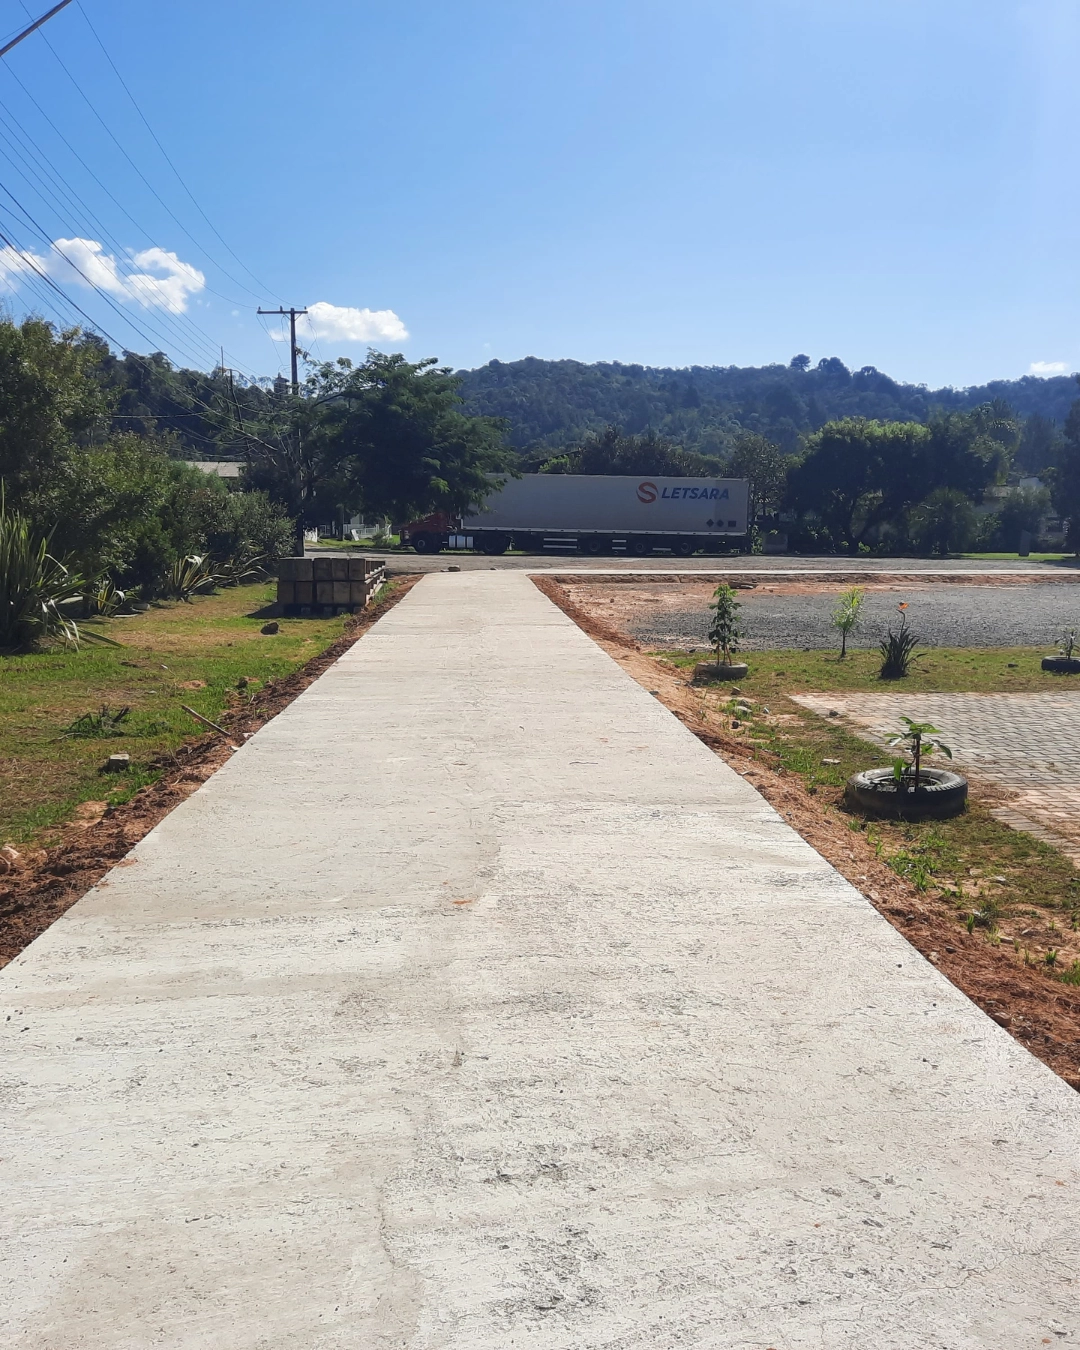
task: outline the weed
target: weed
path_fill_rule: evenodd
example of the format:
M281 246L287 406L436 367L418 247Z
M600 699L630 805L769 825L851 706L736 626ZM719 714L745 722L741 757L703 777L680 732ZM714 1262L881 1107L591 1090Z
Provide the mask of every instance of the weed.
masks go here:
M1045 963L1048 967L1054 967L1057 962L1059 953L1057 949L1049 949L1043 958Z
M131 711L130 706L125 706L114 711L105 703L97 713L87 712L76 718L63 729L62 736L87 739L124 736L125 732L121 725L127 720Z
M1072 963L1068 969L1061 972L1058 978L1065 984L1075 986L1080 986L1080 959Z

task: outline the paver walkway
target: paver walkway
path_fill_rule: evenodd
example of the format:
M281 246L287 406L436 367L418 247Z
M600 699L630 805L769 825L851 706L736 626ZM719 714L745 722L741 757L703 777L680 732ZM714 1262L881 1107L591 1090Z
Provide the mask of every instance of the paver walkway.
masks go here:
M903 730L902 716L933 723L943 733L941 739L952 749L954 766L995 782L1016 795L1008 805L992 808L993 814L1008 824L1055 843L1080 865L1080 690L1042 693L880 693L839 693L795 696L797 701L821 715L836 709L870 731L873 739L882 745L892 732Z
M1018 1350L1080 1339L1080 1099L943 979L745 784L517 573L428 577L335 666L136 847L132 856L3 973L2 1261L3 1346L49 1350L162 1346L199 1350L507 1350L663 1350L677 1346L803 1350Z

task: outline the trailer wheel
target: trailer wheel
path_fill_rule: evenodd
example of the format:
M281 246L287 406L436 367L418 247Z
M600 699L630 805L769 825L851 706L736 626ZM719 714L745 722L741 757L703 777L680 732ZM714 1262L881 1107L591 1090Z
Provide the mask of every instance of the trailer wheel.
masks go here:
M650 554L653 550L653 543L650 537L639 536L635 536L628 541L628 551L634 556L642 557Z
M504 535L494 535L481 538L479 545L481 551L488 556L496 556L505 554L509 547L510 543L509 537Z
M691 557L697 548L697 540L690 538L680 538L675 541L673 551L677 557Z
M597 556L604 553L610 549L609 542L597 536L590 536L579 537L578 544L579 551L590 556Z

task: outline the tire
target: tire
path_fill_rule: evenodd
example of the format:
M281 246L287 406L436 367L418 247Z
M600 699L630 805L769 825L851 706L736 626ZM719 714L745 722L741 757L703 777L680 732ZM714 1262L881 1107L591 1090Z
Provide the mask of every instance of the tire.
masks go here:
M412 540L412 547L417 554L429 554L441 552L441 543L437 536L429 534L419 534Z
M597 536L590 535L579 537L578 548L580 552L588 556L597 556L605 552L607 547L606 541Z
M748 665L744 663L718 663L714 661L696 663L694 668L693 683L709 683L713 682L744 679L748 675L749 669Z
M673 552L676 556L683 557L690 557L696 552L697 546L697 539L681 537L674 542L673 548Z
M1073 674L1080 673L1080 660L1074 658L1056 657L1042 658L1041 666L1043 670L1061 674Z
M653 552L653 543L650 538L642 536L635 536L630 539L627 544L627 552L634 556L639 557L647 556Z
M510 540L508 536L493 535L480 538L478 547L482 553L488 556L498 556L506 553L510 545Z
M897 819L941 819L957 815L964 809L968 795L968 784L965 778L949 770L925 769L921 770L919 787L914 791L897 785L892 768L877 768L854 774L846 784L845 797L848 804L870 814Z

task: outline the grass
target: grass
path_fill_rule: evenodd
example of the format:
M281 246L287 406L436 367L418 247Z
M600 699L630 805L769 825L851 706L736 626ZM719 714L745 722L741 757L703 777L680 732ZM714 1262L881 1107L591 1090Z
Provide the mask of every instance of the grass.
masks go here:
M181 603L156 606L141 615L109 621L105 630L121 647L85 646L78 650L59 648L22 656L0 657L0 843L46 842L82 802L94 800L120 804L157 776L150 766L155 758L203 730L180 706L185 703L212 720L232 703L263 682L290 673L330 645L343 631L344 619L281 619L279 634L262 636L260 611L274 601L274 584L260 583ZM109 737L64 735L65 729L87 714L99 715L104 705L115 711L128 705L130 712ZM106 755L122 750L130 753L132 768L120 778L100 773Z
M785 650L741 653L751 672L738 686L751 697L766 697L773 692L793 693L862 690L881 692L1022 692L1080 689L1080 676L1062 676L1041 670L1041 658L1055 653L1055 643L1042 647L967 649L929 648L913 665L909 676L896 680L880 680L881 655L876 648L850 650L842 662L837 651ZM683 669L708 658L708 654L655 653Z
M976 560L1008 560L1046 562L1059 562L1074 559L1076 555L1070 552L1033 552L1022 557L1016 552L973 552L949 555L953 558Z
M1080 871L1057 849L996 820L978 799L952 820L913 823L869 820L842 807L843 788L849 776L862 769L891 764L892 754L861 738L837 720L820 717L787 698L787 694L834 689L986 690L1071 687L1030 668L1035 660L1032 649L948 652L936 649L932 669L905 680L881 683L875 674L881 659L864 651L842 663L829 653L779 652L748 653L751 675L737 683L740 695L704 686L699 693L706 722L734 734L774 764L800 777L825 810L843 812L851 831L863 834L881 860L920 891L934 895L955 908L957 921L984 932L989 942L1001 942L1001 926L1025 931L1017 943L1018 958L1039 960L1066 982L1080 984L1080 962L1071 965L1056 955L1066 934L1072 946L1080 923ZM684 668L696 659L660 654L660 658ZM1020 658L1015 671L1008 668L1011 659Z

